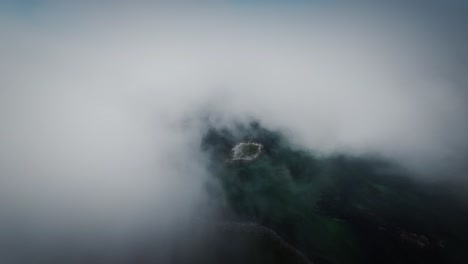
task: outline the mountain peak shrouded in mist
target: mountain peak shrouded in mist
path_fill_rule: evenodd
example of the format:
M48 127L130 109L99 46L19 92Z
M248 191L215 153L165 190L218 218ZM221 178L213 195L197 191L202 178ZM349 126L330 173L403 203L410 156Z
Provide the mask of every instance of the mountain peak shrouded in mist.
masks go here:
M468 76L468 7L463 1L327 1L198 1L171 3L167 1L5 1L0 1L0 255L0 264L48 263L156 263L160 264L245 262L290 263L311 261L315 263L425 263L433 261L465 264L468 169Z
M292 145L281 133L266 130L257 123L253 125L236 125L237 129L220 128L211 130L205 135L202 146L212 157L212 171L222 191L212 191L224 215L221 221L229 223L241 223L250 222L273 231L283 240L315 263L452 263L462 263L468 259L463 256L463 250L468 245L466 224L468 220L467 209L460 200L438 183L423 184L416 182L410 174L392 162L378 157L348 155L350 154L318 155ZM227 164L221 158L229 147L242 138L250 138L265 144L264 156L254 163ZM247 240L250 247L271 247L270 254L264 253L263 258L251 253L246 256L246 263L253 257L269 259L269 263L295 263L297 256L293 253L282 255L267 241L259 240L253 235L243 237L240 229L238 236ZM451 259L451 255L457 255L457 259Z

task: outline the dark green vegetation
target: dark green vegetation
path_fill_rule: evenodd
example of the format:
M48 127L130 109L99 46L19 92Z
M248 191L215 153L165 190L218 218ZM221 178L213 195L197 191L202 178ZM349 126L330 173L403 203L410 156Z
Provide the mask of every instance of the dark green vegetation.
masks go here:
M253 222L273 230L292 246L299 250L315 263L468 263L468 224L467 209L440 184L413 181L405 172L389 162L375 158L340 155L324 157L299 149L295 149L278 133L263 129L258 123L240 125L235 129L211 129L204 138L202 146L212 157L212 172L220 184L220 188L210 187L211 194L219 200L226 222ZM255 234L229 231L229 241L242 241L245 246L242 254L236 254L238 263L301 263L296 257L277 247L265 237L256 237ZM254 162L246 164L225 162L232 148L236 143L247 140L260 143L264 146L264 155ZM217 252L223 252L224 245L218 244Z

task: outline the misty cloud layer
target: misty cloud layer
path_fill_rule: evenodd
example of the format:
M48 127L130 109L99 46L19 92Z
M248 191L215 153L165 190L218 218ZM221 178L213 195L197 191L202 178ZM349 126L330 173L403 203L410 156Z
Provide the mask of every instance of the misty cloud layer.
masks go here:
M468 148L466 78L458 73L466 69L466 38L460 35L464 27L429 19L432 13L411 13L411 9L392 9L388 13L370 8L366 11L326 6L299 8L289 7L249 8L224 4L213 7L121 6L46 6L36 9L30 17L17 13L1 15L0 26L2 41L0 45L0 119L2 123L0 134L0 231L26 237L56 236L73 229L72 237L115 238L124 240L151 227L172 234L179 223L196 215L201 218L211 216L203 186L209 178L204 156L199 152L199 144L205 128L200 120L208 114L218 117L212 122L228 126L230 120L258 119L268 128L283 130L300 147L326 153L341 151L353 154L377 153L395 160L423 177L466 177L463 171Z

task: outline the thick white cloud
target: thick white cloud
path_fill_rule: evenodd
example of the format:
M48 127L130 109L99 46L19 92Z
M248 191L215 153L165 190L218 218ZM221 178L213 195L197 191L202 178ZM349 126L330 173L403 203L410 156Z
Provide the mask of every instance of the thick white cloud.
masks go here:
M170 231L173 221L188 218L204 203L203 185L208 177L201 154L197 150L203 128L183 122L207 110L229 118L257 118L269 127L283 129L304 147L324 152L343 151L354 153L375 152L398 160L417 172L426 167L444 169L461 166L466 148L466 99L457 82L440 73L440 65L450 64L437 34L429 34L407 17L396 18L334 9L313 10L273 9L250 11L242 9L169 8L164 6L143 8L75 7L44 9L30 19L7 15L1 20L0 105L1 132L0 137L0 203L5 214L13 219L26 215L25 226L38 225L46 229L73 228L104 232L147 227L159 223Z

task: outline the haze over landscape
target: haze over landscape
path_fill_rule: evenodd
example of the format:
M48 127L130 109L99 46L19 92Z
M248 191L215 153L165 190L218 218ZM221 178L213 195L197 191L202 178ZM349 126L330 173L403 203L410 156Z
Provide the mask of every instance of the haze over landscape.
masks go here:
M5 263L141 263L188 263L203 244L219 238L219 223L249 221L278 234L285 243L316 263L348 263L342 259L328 257L335 254L334 242L325 248L297 235L315 236L307 232L322 224L344 233L349 229L327 219L346 221L353 225L365 218L369 225L384 225L376 218L356 217L333 202L335 191L343 196L342 188L328 189L336 182L355 177L367 183L374 180L374 166L404 179L401 183L418 186L442 186L439 194L452 202L461 222L468 208L468 129L467 120L468 4L463 1L415 1L391 3L358 1L267 2L263 1L208 1L201 3L134 2L6 1L0 3L0 122L0 262ZM410 224L389 230L418 241L455 241L444 228L449 226L441 209L441 230L428 231L433 226L416 217L414 222L428 227L411 235ZM226 155L236 144L249 141L261 143L266 150L254 163L226 165ZM461 263L468 258L461 249L467 238L444 253L439 257L448 263ZM357 176L336 176L333 171L352 170L375 159L383 160L392 166L369 165ZM302 225L292 216L278 204L304 211L309 224ZM268 185L274 195L259 197L249 192ZM397 185L372 186L390 200L389 190ZM365 207L372 194L365 198L348 198ZM414 208L428 207L416 193ZM242 186L245 174L257 180ZM267 182L259 175L282 175ZM302 173L312 180L302 182L296 176ZM385 214L379 215L370 204L367 209L391 222ZM411 193L414 187L401 187L402 193ZM290 224L302 227L294 231L285 228ZM341 160L333 158L341 155L354 158ZM232 183L219 175L232 175ZM275 182L290 189L277 189ZM262 206L275 202L277 207ZM283 182L285 176L295 180ZM321 239L332 234L324 232ZM322 187L310 187L306 182Z

